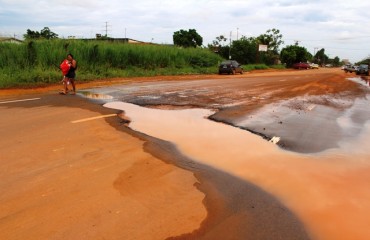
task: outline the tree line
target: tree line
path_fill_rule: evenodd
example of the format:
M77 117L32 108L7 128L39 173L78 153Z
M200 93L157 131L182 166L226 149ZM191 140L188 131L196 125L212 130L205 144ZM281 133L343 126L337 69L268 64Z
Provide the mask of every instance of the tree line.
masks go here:
M299 46L298 42L281 48L284 43L283 36L278 29L273 28L266 31L267 32L256 37L249 37L243 36L239 39L235 40L227 39L225 36L221 35L215 38L212 43L207 45L207 48L225 59L232 59L236 60L242 64L261 64L272 65L281 63L289 67L298 62L309 62L321 65L330 64L334 66L338 66L342 64L338 56L332 59L329 58L325 53L325 49L323 48L313 55L303 46ZM173 33L173 41L176 46L187 48L203 47L203 38L199 35L195 29L186 30L182 29ZM57 39L58 35L50 30L47 26L39 32L28 29L24 37L26 40L49 39ZM263 45L267 46L266 51L259 51L259 45Z
M243 36L237 40L230 41L223 35L216 37L211 44L208 44L208 48L221 56L225 59L232 59L236 60L242 64L258 64L262 63L268 65L272 65L282 63L289 67L298 62L309 62L321 65L330 64L334 66L338 66L342 64L338 56L332 59L329 58L325 53L325 49L323 48L313 55L303 46L299 46L297 41L295 44L286 46L280 50L281 47L284 43L283 36L278 29L273 28L266 31L267 32L256 37L249 37ZM175 32L173 36L174 44L183 47L202 47L202 37L193 29L189 29L189 31L183 30ZM259 45L263 45L267 46L266 51L259 51Z

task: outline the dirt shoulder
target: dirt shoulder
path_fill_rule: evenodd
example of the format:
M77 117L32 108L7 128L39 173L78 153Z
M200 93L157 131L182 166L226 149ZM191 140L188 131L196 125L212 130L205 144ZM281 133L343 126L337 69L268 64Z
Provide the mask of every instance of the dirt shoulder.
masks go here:
M186 75L164 76L142 77L116 78L101 79L85 82L79 82L78 79L76 80L77 90L102 86L109 86L119 84L124 84L145 82L168 81L181 81L185 80L192 81L190 80L209 79L217 79L224 78L226 75L210 74L200 75ZM18 88L0 89L0 97L3 96L15 95L44 93L52 91L58 91L63 88L61 84L51 84L46 86L26 88ZM247 76L251 76L256 74L281 73L286 73L294 71L290 69L280 70L271 69L267 70L255 70L250 72L246 72L242 75L236 75L232 77L241 78Z
M0 161L0 187L2 193L0 199L0 239L162 239L187 233L199 228L207 213L203 204L204 194L195 187L197 181L192 172L186 171L164 162L143 150L144 141L118 130L121 125L120 119L116 115L117 111L106 109L76 96L64 96L56 94L22 95L22 99L35 98L33 101L9 103L0 105L1 114L0 119L0 147L2 151Z

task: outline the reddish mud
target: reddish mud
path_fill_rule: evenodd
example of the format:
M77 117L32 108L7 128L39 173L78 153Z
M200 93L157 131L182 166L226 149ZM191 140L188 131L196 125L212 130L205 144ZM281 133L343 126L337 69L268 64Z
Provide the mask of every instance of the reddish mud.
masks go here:
M213 123L201 117L203 126L197 133L207 132L196 136L192 130L177 135L178 123L173 122L176 130L162 131L172 125L166 120L155 120L152 115L148 116L150 124L157 122L159 133L144 133L175 143L184 156L215 169L216 173L198 187L201 192L194 186L201 178L196 179L190 171L198 171L187 166L183 170L158 160L164 159L179 166L184 163L174 161L178 152L167 152L168 148L153 147L144 149L143 141L152 141L124 128L118 118L111 117L95 119L97 115L108 115L116 112L75 96L50 95L46 92L56 93L60 85L45 88L0 90L1 101L23 98L42 98L34 101L0 104L1 137L0 141L2 166L1 177L0 219L1 239L71 239L75 236L79 239L103 238L116 239L161 239L198 233L205 239L210 239L214 236L228 236L246 240L244 233L254 239L274 239L277 235L287 239L306 239L306 230L312 239L368 239L370 234L367 230L369 212L367 188L369 155L361 150L366 138L362 135L351 142L345 143L340 150L313 157L287 153L256 136L229 126L225 132L219 130L219 123ZM320 70L253 73L235 76L198 76L119 79L77 85L77 89L82 91L81 96L87 97L91 93L96 97L110 95L105 101L121 100L137 104L162 108L180 108L197 107L218 110L211 118L230 124L267 104L302 96L339 96L352 101L367 94L366 90L356 82L346 80L348 75L337 69L318 69ZM249 193L253 198L247 201L250 207L262 202L256 213L234 209L234 215L224 215L235 202L224 203L237 192ZM235 192L226 193L226 186L217 188L217 175L227 175L225 182L239 186ZM252 227L241 230L239 223L245 220L245 215ZM244 234L230 236L230 225ZM82 119L91 119L77 125L70 122ZM229 131L241 136L244 141L238 141ZM275 218L279 213L281 225L271 220ZM127 112L128 117L134 122L136 117ZM219 131L226 134L220 142ZM206 129L216 124L216 130ZM170 133L167 140L163 133ZM306 229L302 230L301 221ZM204 174L214 170L205 170Z

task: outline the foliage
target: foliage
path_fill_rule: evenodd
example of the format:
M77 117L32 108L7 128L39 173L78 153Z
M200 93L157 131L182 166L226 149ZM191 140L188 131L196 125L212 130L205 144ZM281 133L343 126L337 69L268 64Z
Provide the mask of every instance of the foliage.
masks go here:
M308 52L306 48L301 46L295 45L291 45L282 49L280 54L281 60L284 63L289 67L298 62L306 62L312 58L312 55Z
M219 48L224 47L228 39L222 35L221 35L217 37L216 38L216 39L212 41L212 44L208 44L208 48L212 49L216 49L219 50Z
M366 64L370 65L370 56L368 56L368 57L359 62L355 63L357 64L355 65Z
M246 64L248 65L243 65L243 70L246 71L258 70L262 70L269 69L269 67L267 65L263 64Z
M260 52L257 61L270 65L276 64L278 62L279 58L279 50L280 46L285 42L282 39L283 36L278 29L273 28L266 31L266 33L261 35L257 37L257 40L259 44L267 45L269 47L268 48L267 52Z
M218 55L211 52L206 49L198 48L189 48L183 49L172 46L127 44L107 41L69 40L55 39L57 40L49 40L27 41L21 44L4 43L0 43L0 70L0 87L29 86L39 85L59 82L62 76L59 67L60 62L65 58L68 53L72 53L76 59L78 64L77 79L81 81L105 78L135 76L147 76L173 74L210 73L216 72L218 63L222 60Z
M219 36L215 38L217 39L213 41L213 45L220 46L224 46L228 39L226 38L222 35Z
M259 43L264 45L268 45L268 50L273 52L274 54L278 54L279 50L279 47L285 42L281 40L283 36L278 29L272 28L274 29L271 29L267 30L265 34L261 34L261 35L257 37L257 39Z
M187 48L188 47L194 47L201 46L203 42L203 38L197 33L195 29L189 29L189 31L183 30L182 29L173 33L173 40L175 45Z
M333 66L337 67L341 65L340 62L340 60L338 56L336 56L332 61Z
M214 40L213 40L212 44L208 45L209 49L210 49L217 53L224 58L232 58L243 64L249 64L260 63L270 65L276 64L279 59L279 47L284 43L282 40L282 35L278 29L268 29L265 34L262 34L256 38L252 37L246 38L248 37L243 36L238 40L232 41L231 45L224 46L227 40L222 34ZM268 45L268 52L258 52L258 44Z
M44 27L40 32L36 31L33 31L29 29L27 29L27 33L23 35L26 40L45 39L54 39L58 38L58 35L50 30L48 27Z
M314 55L313 60L315 63L321 64L319 65L324 64L329 62L329 58L325 53L325 49L323 48L321 49Z
M230 52L231 57L237 61L242 64L248 64L257 63L258 51L258 46L257 42L255 38L247 38L244 36L240 38L240 40L233 41L232 46Z

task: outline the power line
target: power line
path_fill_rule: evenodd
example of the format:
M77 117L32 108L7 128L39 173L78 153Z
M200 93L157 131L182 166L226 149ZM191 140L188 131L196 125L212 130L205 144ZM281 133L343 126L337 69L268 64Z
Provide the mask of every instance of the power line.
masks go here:
M304 39L305 42L309 42L314 41L318 42L329 41L339 41L354 40L362 38L370 38L370 35L363 35L365 36L349 37L339 37L335 38L319 39ZM286 40L296 41L296 39L283 39Z
M106 28L102 31L105 31L105 37L109 36L108 35L108 31L111 31L107 28L112 27L112 25L109 25L108 22L105 22L105 26L103 27Z

